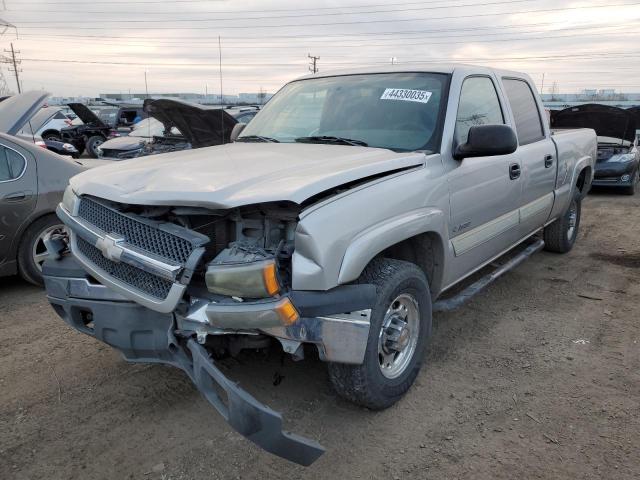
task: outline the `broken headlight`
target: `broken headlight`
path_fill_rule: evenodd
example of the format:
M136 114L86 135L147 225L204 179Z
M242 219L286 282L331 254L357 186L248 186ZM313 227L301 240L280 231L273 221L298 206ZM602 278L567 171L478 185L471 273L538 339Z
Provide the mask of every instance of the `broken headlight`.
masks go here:
M244 263L213 263L208 266L205 276L205 280L208 290L216 294L246 298L264 298L271 297L279 293L281 288L278 277L275 259L270 259L253 261Z

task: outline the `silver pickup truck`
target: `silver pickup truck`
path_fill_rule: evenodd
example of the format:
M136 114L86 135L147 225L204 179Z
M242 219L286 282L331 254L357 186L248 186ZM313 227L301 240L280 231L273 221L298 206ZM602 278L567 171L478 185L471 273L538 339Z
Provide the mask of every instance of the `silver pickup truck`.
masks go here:
M591 186L596 155L596 133L585 129L552 133L531 79L525 74L471 66L448 65L440 67L363 69L309 76L287 83L246 128L235 126L232 144L124 161L74 176L56 212L69 230L71 256L62 254L63 245L53 245L44 272L48 297L56 312L70 325L120 350L127 361L168 363L184 370L200 391L237 431L269 452L308 466L325 451L316 442L282 431L282 418L222 374L214 359L275 341L297 360L304 356L304 345L316 346L319 357L328 363L330 380L339 395L375 410L389 407L405 394L418 374L431 332L432 311L454 308L497 276L543 247L560 254L571 250L578 232L582 199ZM507 253L508 259L498 270L483 274L489 264Z

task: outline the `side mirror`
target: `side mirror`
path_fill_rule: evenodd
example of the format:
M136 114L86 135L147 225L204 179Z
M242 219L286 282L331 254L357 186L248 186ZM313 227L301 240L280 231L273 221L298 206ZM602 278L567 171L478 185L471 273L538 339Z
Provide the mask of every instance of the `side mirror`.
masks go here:
M230 142L235 142L246 126L248 124L242 123L236 123L233 128L230 135Z
M506 155L515 152L518 146L517 137L514 131L510 126L504 125L481 125L479 126L473 126L469 129L467 142L456 147L453 155L456 160L461 160L465 158L502 155Z

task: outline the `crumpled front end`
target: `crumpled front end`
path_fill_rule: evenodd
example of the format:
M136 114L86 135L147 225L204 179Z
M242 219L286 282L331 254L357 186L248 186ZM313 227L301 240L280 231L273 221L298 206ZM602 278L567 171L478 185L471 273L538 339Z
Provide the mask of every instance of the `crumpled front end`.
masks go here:
M369 331L370 309L375 300L375 288L371 285L346 285L322 292L293 290L291 284L291 259L297 215L290 205L262 205L227 211L213 211L196 208L145 207L118 204L87 196L78 197L68 188L57 214L69 229L71 256L48 260L44 272L45 283L51 304L64 320L79 331L93 336L119 350L128 361L172 364L186 372L201 392L235 429L266 450L300 464L308 465L323 453L322 447L310 440L283 432L281 416L261 404L222 374L210 357L210 353L233 352L264 345L275 338L294 359L304 358L303 343L316 345L321 359L332 362L359 364L363 362ZM226 393L226 402L217 394L214 385Z

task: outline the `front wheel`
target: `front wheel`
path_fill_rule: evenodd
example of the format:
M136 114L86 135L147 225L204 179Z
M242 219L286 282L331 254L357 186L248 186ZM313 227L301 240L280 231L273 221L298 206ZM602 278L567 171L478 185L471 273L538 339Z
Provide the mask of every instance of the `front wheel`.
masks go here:
M42 266L48 255L44 241L51 235L64 234L65 227L55 215L48 215L37 220L26 229L22 237L18 253L18 265L20 274L22 278L31 283L37 285L43 285L42 270Z
M544 229L543 236L545 244L545 250L558 253L567 253L572 249L577 237L580 223L582 194L577 188L568 209L562 216L546 227Z
M87 140L86 145L86 149L90 157L95 158L99 158L99 153L97 149L101 144L105 141L103 137L99 136L92 136Z
M329 374L332 385L339 395L349 400L372 409L383 409L389 407L399 400L410 388L418 374L431 332L432 315L431 300L428 283L425 275L417 266L409 262L383 258L373 260L360 277L359 282L375 284L377 292L377 300L371 312L369 336L364 361L361 365L329 364Z

